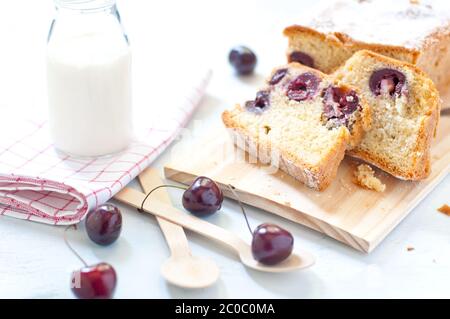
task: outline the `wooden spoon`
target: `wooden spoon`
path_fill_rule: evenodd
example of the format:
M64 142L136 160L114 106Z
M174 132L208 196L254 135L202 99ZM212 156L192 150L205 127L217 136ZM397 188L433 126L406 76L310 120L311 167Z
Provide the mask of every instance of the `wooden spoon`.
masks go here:
M170 250L171 256L161 265L161 272L164 278L170 283L177 286L185 288L204 288L210 286L216 282L219 277L219 268L212 260L208 258L192 256L186 236L182 227L159 217L156 217ZM146 194L155 187L164 184L156 170L148 168L139 175L139 181ZM155 199L165 203L170 204L170 197L165 189L159 189L150 195L148 201Z
M255 260L252 255L250 246L239 237L229 231L183 212L172 206L164 203L157 199L145 200L144 207L144 211L172 222L219 242L236 252L239 256L242 263L246 266L253 269L266 272L284 272L291 271L308 267L314 264L315 259L311 254L305 251L297 251L299 254L293 254L281 263L271 266L267 266L260 263ZM116 199L129 205L140 208L146 194L130 188L125 188L115 196Z

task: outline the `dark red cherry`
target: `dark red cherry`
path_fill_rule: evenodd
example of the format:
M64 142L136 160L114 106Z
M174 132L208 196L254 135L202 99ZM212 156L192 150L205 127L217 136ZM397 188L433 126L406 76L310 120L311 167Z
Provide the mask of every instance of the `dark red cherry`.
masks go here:
M369 80L369 85L371 90L373 94L377 96L381 94L388 94L392 97L394 94L399 95L403 92L406 80L405 75L401 72L393 69L385 68L376 71L372 74Z
M284 260L290 256L292 252L294 243L294 239L290 232L276 225L265 223L258 226L253 233L253 238L251 246L254 259L263 264L270 265L276 264Z
M312 68L314 68L314 59L309 55L303 52L299 51L293 51L289 56L288 61L291 62L297 62Z
M229 60L230 64L234 67L237 73L241 75L247 75L253 72L255 68L257 62L257 58L255 54L248 48L244 46L237 46L232 49L229 54Z
M307 99L312 98L317 92L321 79L317 77L317 76L310 72L306 72L298 76L289 83L287 90L287 96L292 100L299 101L303 101Z
M196 178L187 190L183 193L182 202L184 208L193 214L197 216L202 217L210 215L218 211L221 207L223 200L223 194L220 188L214 181L207 177L200 176Z
M247 101L245 104L246 108L250 111L254 111L259 112L261 111L270 105L270 92L266 90L261 91L257 92L255 100L251 101Z
M357 109L359 105L359 98L354 90L352 90L348 91L342 92L341 97L340 95L339 103L344 114L349 115L355 112Z
M71 282L71 288L76 297L82 299L108 299L113 296L117 282L117 276L113 267L106 263L99 263L97 265L86 267L72 273Z
M359 103L359 98L354 90L350 90L346 91L339 87L330 86L326 89L325 89L323 94L324 110L325 115L329 118L336 117L340 117L344 115L349 115L356 111L358 107Z
M359 105L359 98L354 90L345 90L339 87L330 86L324 90L322 94L323 98L323 114L327 120L331 120L338 125L348 125L350 116L358 109Z
M270 85L275 85L279 83L285 76L288 72L288 71L285 67L284 69L280 69L275 72L272 77L270 81L269 82Z
M105 204L99 206L95 209L89 212L87 215L85 223L88 236L91 240L100 245L109 245L116 241L120 235L122 227L122 216L120 210L116 206L109 204Z

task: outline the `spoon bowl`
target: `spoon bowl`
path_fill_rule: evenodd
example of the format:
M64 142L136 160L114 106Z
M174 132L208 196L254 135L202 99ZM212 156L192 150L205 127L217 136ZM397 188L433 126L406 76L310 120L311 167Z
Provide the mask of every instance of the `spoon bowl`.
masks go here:
M161 265L161 273L166 280L170 283L177 286L192 289L205 288L215 283L218 279L220 272L215 262L208 258L188 255L190 256L180 256L182 257L174 256L169 258Z
M288 272L297 270L307 268L311 266L315 263L315 259L313 255L305 251L303 251L296 253L293 252L289 257L281 262L274 265L266 265L259 262L253 258L250 247L248 245L245 249L244 246L239 252L239 256L242 263L246 266L255 270L266 272L278 273L283 272Z
M186 236L182 227L157 216L155 216L165 237L171 253L171 255L161 266L160 270L163 277L171 284L186 289L193 289L204 288L212 285L218 280L220 272L218 267L215 262L208 258L193 256L190 249ZM150 193L155 187L164 184L157 171L148 167L139 176L140 183L146 193ZM160 190L152 196L164 202L170 204L170 198L166 190Z

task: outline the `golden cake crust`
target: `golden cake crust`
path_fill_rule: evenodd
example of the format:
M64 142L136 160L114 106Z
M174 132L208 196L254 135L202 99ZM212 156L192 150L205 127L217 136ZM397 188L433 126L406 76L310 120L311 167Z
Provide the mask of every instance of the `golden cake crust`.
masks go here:
M386 56L398 59L414 64L416 63L420 55L420 51L399 46L367 43L355 40L346 34L339 32L323 33L315 30L309 27L298 25L293 25L284 29L284 35L288 37L289 41L289 46L287 52L287 59L293 51L301 50L313 57L316 56L318 51L329 51L327 47L331 47L334 53L340 52L338 54L330 55L325 59L329 62L320 68L320 60L318 65L320 70L328 74L333 72L357 51L367 49ZM302 42L306 37L309 42L311 38L316 40L323 45L316 44L312 50L305 50L296 42Z
M410 57L410 61L404 61L414 64L420 54L420 50L400 46L380 44L368 43L356 40L344 33L340 32L335 32L323 33L310 27L299 25L293 25L285 28L283 33L286 37L290 38L307 34L311 36L317 37L331 45L338 47L347 47L351 56L354 52L365 49L370 50L384 55L391 56L388 54L382 54L387 52L394 56L402 55Z
M434 81L437 88L442 91L446 90L450 82L450 78L447 73L450 68L450 52L447 47L450 47L450 24L444 25L440 28L429 34L419 47L414 48L397 45L378 43L369 43L354 39L349 35L342 32L328 32L324 33L307 26L295 25L290 26L284 29L284 35L288 38L289 42L287 53L288 60L291 53L298 50L308 54L317 62L315 67L326 73L332 73L357 51L363 50L367 50L409 63L416 65L425 72Z

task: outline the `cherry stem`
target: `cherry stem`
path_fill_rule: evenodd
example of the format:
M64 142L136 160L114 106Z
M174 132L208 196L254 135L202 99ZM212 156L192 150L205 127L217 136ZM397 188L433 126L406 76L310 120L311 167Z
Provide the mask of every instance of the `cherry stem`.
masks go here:
M139 212L143 212L144 210L144 208L143 207L146 201L151 194L158 189L167 187L168 188L174 188L179 189L186 190L189 188L180 186L172 185L159 185L151 190L151 191L147 193L141 204L140 208L138 210Z
M236 191L235 192L235 187L229 184L227 185L231 192L238 202L242 212L246 221L247 226L252 236L253 236L253 232L251 227L246 213L243 205Z
M64 240L66 245L72 252L85 266L86 267L88 267L88 265L85 261L77 252L70 244L68 241L67 236L67 231L72 227L76 230L77 230L77 226L75 225L70 225L68 226L67 226L64 232Z

